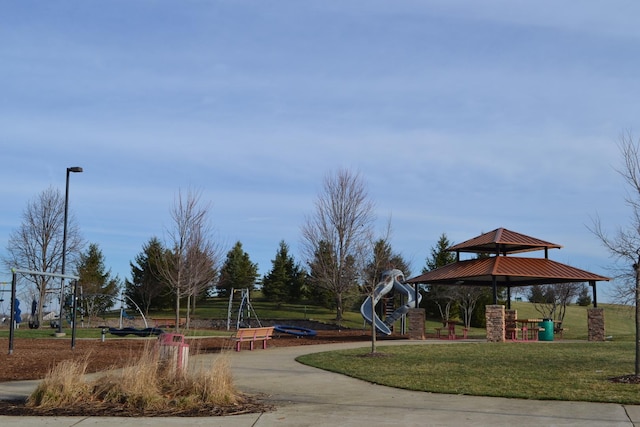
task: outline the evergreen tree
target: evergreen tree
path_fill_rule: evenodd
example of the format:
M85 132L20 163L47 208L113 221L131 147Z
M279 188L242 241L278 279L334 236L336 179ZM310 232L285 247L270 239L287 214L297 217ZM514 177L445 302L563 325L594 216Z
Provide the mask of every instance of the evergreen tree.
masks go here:
M83 297L81 301L81 307L89 317L89 324L92 318L107 310L113 306L119 290L119 279L111 276L110 270L106 270L103 255L97 244L91 243L86 253L80 254L76 275L79 277L79 283L83 290Z
M532 285L529 289L528 298L529 302L534 303L538 303L543 304L549 302L548 295L545 295L543 287L539 285Z
M135 263L130 263L131 271L131 281L125 279L125 295L135 302L143 311L146 316L150 309L163 309L173 306L173 301L171 291L159 278L158 269L158 262L165 250L158 238L152 237L143 247L142 252L137 255L135 259Z
M456 257L454 253L445 250L451 245L445 233L443 233L434 247L431 248L431 256L426 261L426 265L423 269L423 273L431 271L456 261Z
M238 289L247 288L252 291L255 287L255 284L258 277L258 266L250 260L249 255L243 250L241 242L238 241L231 250L227 253L226 260L221 270L220 279L218 286L218 290L221 296L228 296L232 289Z
M262 278L262 290L265 297L268 301L283 302L293 302L298 301L301 297L306 274L300 266L296 264L292 256L289 255L289 249L287 244L281 240L278 252L272 262L272 268L270 272Z
M380 280L381 274L385 271L392 269L397 269L402 271L406 277L410 277L411 275L410 269L408 264L401 255L393 252L390 243L384 239L380 239L374 243L372 260L365 266L365 278L368 283L376 284Z
M430 285L428 288L427 309L427 313L437 311L441 318L444 326L452 316L452 304L456 297L456 293L452 287L444 285ZM434 247L431 248L431 256L426 261L426 265L423 269L423 273L445 266L456 261L456 255L445 250L452 245L444 232Z
M588 306L592 304L592 300L587 286L583 284L579 292L576 303L580 306Z
M314 258L309 264L309 275L307 279L308 285L308 297L311 302L315 303L327 308L336 309L336 301L333 292L325 286L322 286L323 281L324 271L334 269L335 267L334 253L327 241L321 241L318 246Z

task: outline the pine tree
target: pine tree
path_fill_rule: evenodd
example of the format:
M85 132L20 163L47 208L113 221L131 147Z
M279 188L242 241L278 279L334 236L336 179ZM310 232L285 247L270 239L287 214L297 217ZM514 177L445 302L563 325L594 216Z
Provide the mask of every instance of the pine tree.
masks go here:
M428 289L427 308L428 313L432 307L428 306L435 304L444 326L449 321L452 315L452 304L455 299L455 293L453 288L443 285L430 285ZM444 232L434 247L431 248L431 256L426 261L426 265L423 269L423 273L434 270L456 261L456 255L445 250L452 245Z
M226 260L221 270L220 280L218 286L218 290L221 296L228 296L232 289L239 289L246 288L253 290L258 277L258 266L250 260L249 255L243 250L241 242L238 241L231 250L227 253Z
M119 280L116 276L112 278L110 270L106 270L104 262L104 257L97 244L91 243L86 253L80 254L76 275L79 277L79 285L83 288L81 305L89 317L89 325L92 318L112 307L119 290Z
M426 259L426 265L423 269L423 273L434 270L456 261L456 257L454 253L446 251L447 248L451 246L451 244L447 237L445 233L443 233L434 247L431 248L431 257Z
M306 274L300 266L296 264L294 258L289 253L289 246L281 240L278 252L272 262L272 270L262 278L262 290L264 295L269 301L282 302L293 302L298 301L301 297Z
M135 259L135 263L130 263L131 271L131 281L125 279L125 295L141 307L146 316L150 309L163 309L173 306L171 291L158 277L158 261L165 250L158 238L152 237L143 247L142 252L137 255Z
M372 260L365 266L365 276L367 283L371 283L375 285L379 280L383 272L392 269L397 269L402 271L406 277L410 277L411 274L409 265L400 254L394 253L390 244L386 239L380 239L374 243Z

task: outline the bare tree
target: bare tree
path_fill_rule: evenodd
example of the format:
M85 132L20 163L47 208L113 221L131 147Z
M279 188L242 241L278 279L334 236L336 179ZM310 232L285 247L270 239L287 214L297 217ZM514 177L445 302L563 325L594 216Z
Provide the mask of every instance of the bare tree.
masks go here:
M187 275L186 279L187 291L187 328L189 328L191 313L195 312L196 305L198 296L208 289L215 285L215 281L218 276L221 259L221 248L218 243L212 239L209 227L204 223L204 227L194 230L191 241L186 254L186 269Z
M541 314L543 318L555 320L562 324L566 311L568 305L577 298L583 286L582 282L576 283L566 283L539 285L537 287L537 291L540 295L541 301L533 301L535 310Z
M619 147L622 158L622 167L617 170L627 185L628 191L625 201L627 205L631 210L631 219L629 224L625 226L619 226L614 235L610 237L603 229L599 217L594 218L591 230L616 260L619 280L615 285L618 296L623 303L632 300L635 305L636 331L635 366L635 375L640 377L640 143L634 142L631 134L627 131L620 139Z
M22 215L22 222L18 229L10 234L7 247L7 256L2 259L7 268L18 268L41 272L60 273L62 261L65 196L57 189L49 187L28 203ZM36 288L38 297L37 306L37 320L38 324L42 323L43 307L47 294L53 286L60 286L59 279L41 275L30 275L25 277ZM83 245L83 241L73 214L69 213L67 220L67 231L66 260L68 264L74 264Z
M484 288L477 286L464 286L460 285L455 287L454 292L457 296L458 305L459 305L465 326L468 329L471 325L471 318L478 302L482 297L484 293Z
M179 330L180 321L181 299L187 298L187 323L185 327L189 328L190 316L190 309L193 299L204 287L209 286L215 281L220 255L219 247L214 242L211 235L211 228L208 221L209 205L200 205L200 193L189 190L185 196L179 191L170 212L173 223L171 227L166 229L166 241L165 245L167 249L158 263L158 272L160 277L170 288L175 296L175 302L176 330Z
M374 217L374 207L367 193L365 184L359 173L354 173L345 169L340 169L336 173L327 175L324 180L323 187L316 201L314 214L307 218L302 228L303 250L311 269L310 281L314 285L328 290L334 297L336 308L336 320L341 322L343 310L343 296L358 285L358 267L364 265L363 259L367 256L372 238Z

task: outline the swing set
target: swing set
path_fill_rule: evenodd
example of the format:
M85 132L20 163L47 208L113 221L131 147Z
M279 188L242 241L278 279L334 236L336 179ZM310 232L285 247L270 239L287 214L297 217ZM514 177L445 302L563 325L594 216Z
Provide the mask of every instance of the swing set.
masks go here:
M236 330L242 327L251 327L251 318L252 314L257 323L258 327L262 327L262 325L256 314L250 301L249 292L249 288L237 289L231 288L229 298L227 318L227 330L230 330L232 317L234 310L233 304L234 300L234 294L239 291L241 295L239 306L237 307Z
M61 286L61 290L64 285L64 279L68 279L72 280L73 285L72 312L72 326L71 349L75 349L76 333L76 320L78 283L79 277L74 275L24 270L12 268L11 296L10 313L9 345L8 354L12 355L13 351L16 321L20 314L19 310L16 309L16 298L17 278L18 274L27 275L38 275L59 278L63 279ZM61 309L60 318L62 318L62 300L61 303Z
M5 316L8 313L5 313L4 308L4 302L5 300L3 294L7 292L11 292L10 289L5 289L4 290L4 286L9 285L12 283L10 282L0 282L0 286L2 286L3 287L0 291L0 324L4 324L7 320Z

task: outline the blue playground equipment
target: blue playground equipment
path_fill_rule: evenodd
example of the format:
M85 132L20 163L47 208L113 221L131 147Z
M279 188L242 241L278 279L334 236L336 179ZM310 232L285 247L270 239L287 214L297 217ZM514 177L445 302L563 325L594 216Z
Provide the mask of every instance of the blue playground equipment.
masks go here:
M292 335L299 337L312 337L317 335L317 332L314 330L306 328L287 325L275 325L273 329L277 332L284 333Z

